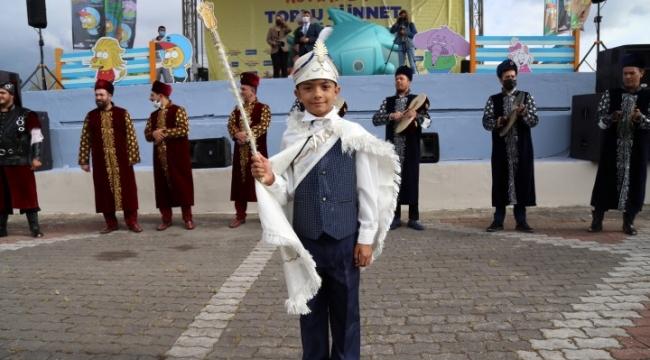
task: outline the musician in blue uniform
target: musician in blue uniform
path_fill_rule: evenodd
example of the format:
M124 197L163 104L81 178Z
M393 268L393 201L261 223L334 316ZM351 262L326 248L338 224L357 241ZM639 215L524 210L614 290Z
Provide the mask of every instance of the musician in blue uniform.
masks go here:
M539 121L536 104L532 95L517 89L517 66L512 60L505 60L497 66L497 75L502 86L502 92L490 96L485 107L482 122L485 129L491 132L492 140L491 170L492 174L492 205L495 209L493 222L485 231L492 232L500 231L504 229L503 225L506 214L506 206L514 205L514 215L516 222L516 230L529 233L534 231L527 222L526 207L531 206L536 206L536 198L534 178L534 158L531 128L535 127ZM506 132L509 118L513 118L514 122Z
M252 175L262 182L256 184L259 214L264 231L263 240L280 246L289 297L286 303L289 313L301 314L300 323L304 359L360 359L361 346L359 293L360 267L368 266L381 251L397 199L399 178L399 164L392 146L370 134L358 124L342 119L334 103L340 91L338 84L338 72L323 43L319 40L312 51L298 59L294 68L295 95L304 106L304 112L294 110L287 121L287 128L282 139L281 152L269 160L261 156L253 156Z
M648 158L650 139L650 109L650 90L641 82L644 72L644 59L638 55L630 54L622 58L623 86L611 89L604 93L598 107L598 125L602 130L603 141L599 164L591 199L592 213L592 224L588 229L589 233L603 230L602 223L605 212L610 209L616 209L623 212L623 231L630 236L638 234L633 224L636 214L641 211L645 197Z

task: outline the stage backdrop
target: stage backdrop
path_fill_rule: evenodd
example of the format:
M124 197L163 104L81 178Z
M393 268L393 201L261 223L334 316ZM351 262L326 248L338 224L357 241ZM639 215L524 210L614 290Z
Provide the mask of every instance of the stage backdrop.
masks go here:
M419 73L434 72L459 72L460 59L468 55L469 47L465 40L465 11L464 0L332 0L325 1L282 0L211 0L214 4L219 34L226 48L233 73L237 75L246 71L253 71L264 77L272 76L272 66L266 37L268 30L273 24L277 13L283 14L293 32L296 28L302 10L307 10L324 26L334 26L334 33L326 42L332 56L344 75L365 75L381 73L393 73L398 60L395 51L391 54L389 64L385 63L395 36L387 32L402 8L407 10L420 35L415 45L417 65ZM226 79L210 34L204 27L204 36L211 80ZM435 41L442 36L447 38L442 42ZM362 66L363 71L357 71Z
M136 7L137 0L71 0L72 22L73 49L91 49L99 38L104 37L116 38L122 48L132 48L135 39L136 19L137 8Z

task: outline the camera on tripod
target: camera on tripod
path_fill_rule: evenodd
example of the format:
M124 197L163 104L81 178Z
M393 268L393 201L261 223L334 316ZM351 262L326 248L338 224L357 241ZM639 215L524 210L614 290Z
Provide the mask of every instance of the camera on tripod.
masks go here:
M404 30L406 27L407 23L407 19L403 17L399 17L397 20L398 28L400 30Z

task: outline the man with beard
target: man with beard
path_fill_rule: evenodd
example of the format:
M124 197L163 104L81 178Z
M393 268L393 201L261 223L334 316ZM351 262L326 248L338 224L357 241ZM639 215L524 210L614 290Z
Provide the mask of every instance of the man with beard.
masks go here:
M32 237L43 237L38 222L38 214L39 208L34 170L38 169L41 165L42 144L43 138L41 131L41 124L36 113L22 106L19 89L16 83L10 82L0 83L0 225L0 237L8 236L7 228L8 215L13 213L13 208L20 209L21 214L25 212Z
M420 231L426 229L419 222L419 182L421 129L430 127L431 120L427 112L408 108L416 96L409 91L414 69L402 65L395 72L395 83L396 95L386 98L381 105L379 110L373 116L372 121L375 126L386 125L386 140L393 143L400 160L401 172L401 183L399 197L393 221L390 226L391 231L401 226L401 204L409 204L409 214L408 227ZM400 121L412 120L418 124L400 133L395 130Z
M592 213L592 223L588 230L590 232L601 232L605 210L617 209L623 212L623 231L630 236L638 234L633 224L636 214L641 211L644 203L645 195L650 134L650 118L649 114L650 100L650 90L640 83L644 73L644 59L638 55L629 54L622 59L623 86L605 91L598 106L598 125L603 131L604 142L602 146L599 164L591 199Z
M169 98L172 91L171 86L156 80L152 86L150 99L157 110L152 113L147 122L144 133L147 141L154 143L154 150L153 163L156 206L160 211L162 216L162 223L157 227L157 231L164 231L172 225L172 207L180 206L186 230L191 230L195 228L195 224L192 219L192 213L191 208L194 204L193 182L189 141L189 123L187 114L184 108L173 103Z
M534 178L534 159L531 129L539 123L536 104L531 94L516 89L518 68L512 60L506 60L497 66L497 75L502 86L502 92L490 96L486 104L482 121L484 128L491 132L492 142L491 168L492 174L492 205L495 209L493 222L485 231L490 232L496 232L504 229L503 224L506 214L506 206L515 205L513 210L516 223L516 231L531 233L535 231L528 225L526 215L526 206L536 206L536 198ZM508 130L508 120L514 110L514 121Z
M125 222L130 230L138 233L143 231L137 221L138 200L137 195L137 190L133 165L140 162L139 148L133 123L127 111L114 105L112 101L114 87L110 82L103 80L98 80L95 85L95 100L97 108L89 112L86 116L82 130L79 151L79 164L84 171L90 172L89 158L92 153L93 182L94 182L96 213L103 213L107 226L99 232L105 235L118 229L118 222L115 211L124 211Z

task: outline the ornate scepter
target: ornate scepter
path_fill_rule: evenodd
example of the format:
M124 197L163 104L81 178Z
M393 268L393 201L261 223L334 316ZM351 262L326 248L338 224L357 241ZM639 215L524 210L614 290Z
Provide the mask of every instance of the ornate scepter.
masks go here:
M230 90L234 97L237 103L245 130L247 134L252 155L256 155L257 153L255 139L251 130L249 122L248 115L244 109L242 100L236 86L226 53L217 31L217 21L214 12L214 4L206 1L200 0L197 9L199 16L208 30L210 30L215 47L219 55L220 60L224 70L223 70L228 76L230 86Z

